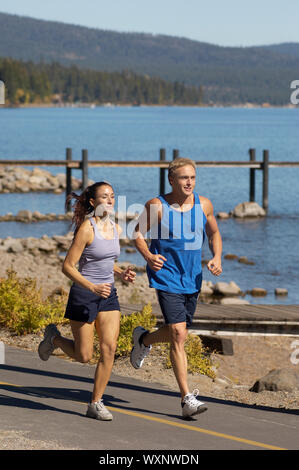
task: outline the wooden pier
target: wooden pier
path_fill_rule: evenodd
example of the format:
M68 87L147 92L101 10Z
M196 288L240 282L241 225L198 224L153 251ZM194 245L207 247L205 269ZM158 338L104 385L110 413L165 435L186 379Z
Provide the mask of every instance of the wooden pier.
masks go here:
M88 149L83 149L81 153L81 160L72 160L72 148L66 148L65 160L28 160L4 159L0 160L0 166L12 165L31 166L64 167L66 171L66 196L72 191L71 182L72 170L81 170L82 174L82 189L86 188L88 184L88 169L98 167L127 167L146 168L144 167L156 168L160 170L160 185L159 190L161 194L165 193L165 189L166 171L171 160L166 160L166 149L159 149L159 158L155 161L141 161L136 160L132 161L122 160L88 160ZM269 188L269 169L277 167L283 168L290 167L299 167L299 161L295 162L291 161L269 161L269 150L263 150L263 158L259 161L256 160L256 149L249 149L249 161L202 161L190 156L199 168L249 168L249 201L255 201L255 172L259 170L263 172L262 185L263 185L262 196L262 205L267 213L269 204L268 196ZM172 159L179 157L179 150L175 148L172 152ZM71 209L68 206L67 210Z
M250 334L273 335L280 335L299 336L299 305L228 305L206 304L198 302L191 329L200 332L205 332L219 335L226 334ZM121 304L121 311L125 316L137 311L141 311L144 305L138 304L133 305L125 304ZM163 325L163 318L159 304L152 304L152 310L157 319L157 326Z

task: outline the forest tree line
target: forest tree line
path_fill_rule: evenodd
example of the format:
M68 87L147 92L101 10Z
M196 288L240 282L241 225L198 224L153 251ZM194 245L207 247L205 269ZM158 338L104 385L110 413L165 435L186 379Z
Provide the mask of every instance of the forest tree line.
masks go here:
M157 77L151 77L124 70L120 72L109 72L81 69L74 65L66 67L56 62L50 64L42 63L36 64L31 61L22 61L9 58L0 58L0 79L5 83L6 105L22 105L40 103L88 103L103 104L108 102L115 104L180 105L201 105L203 101L203 87L188 86L177 81L173 82L167 81Z

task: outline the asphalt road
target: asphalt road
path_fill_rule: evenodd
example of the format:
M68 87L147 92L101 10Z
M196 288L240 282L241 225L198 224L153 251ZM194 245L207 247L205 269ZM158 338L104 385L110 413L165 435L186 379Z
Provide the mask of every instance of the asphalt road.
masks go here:
M93 384L94 366L70 362L57 357L52 357L46 362L41 361L36 353L6 346L5 351L5 364L0 365L0 432L23 431L29 439L55 445L68 449L93 450L100 451L99 456L109 450L159 450L164 453L170 450L186 451L231 450L299 450L299 411L258 407L206 397L200 397L208 406L208 411L197 417L186 421L181 416L179 394L157 384L150 384L120 376L112 375L105 394L104 399L114 418L112 422L102 422L85 417L87 403L90 399Z

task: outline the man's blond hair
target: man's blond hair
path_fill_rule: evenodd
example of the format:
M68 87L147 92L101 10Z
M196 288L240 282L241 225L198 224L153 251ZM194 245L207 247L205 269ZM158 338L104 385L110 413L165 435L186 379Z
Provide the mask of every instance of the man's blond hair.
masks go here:
M196 171L196 163L192 160L188 158L184 158L180 157L175 159L169 164L168 171L168 176L171 176L174 172L175 170L184 166L191 165Z

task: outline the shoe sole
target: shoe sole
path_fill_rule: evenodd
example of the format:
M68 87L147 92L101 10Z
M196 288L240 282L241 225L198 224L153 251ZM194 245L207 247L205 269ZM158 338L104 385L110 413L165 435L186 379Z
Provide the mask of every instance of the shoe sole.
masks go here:
M130 362L131 364L136 370L141 368L141 366L137 367L139 366L136 367L133 363L132 360L132 356L135 346L134 346L131 351L130 356Z
M133 367L137 370L141 368L141 366L137 367L133 364L132 359L132 355L135 348L136 343L139 341L140 334L139 337L135 339L134 334L135 329L139 328L140 327L136 327L133 331L133 341L134 345L131 351L130 356L130 362Z
M109 418L104 418L97 416L90 415L87 413L86 412L86 417L102 421L112 421L113 419L113 417Z
M45 344L45 340L43 341L42 341L38 347L38 354L40 359L44 361L47 361L51 355L51 353L48 354L48 358L47 356L46 358L42 357L43 352L41 352L41 350L44 344Z
M53 349L48 355L48 357L46 358L41 357L40 350L43 346L44 344L48 343L49 339L49 336L51 336L51 333L50 328L47 328L51 325L48 325L48 327L46 327L44 334L44 338L41 342L38 347L38 354L41 360L46 361L47 361L52 354L54 350L54 347ZM61 334L59 332L57 329L57 336Z
M183 418L188 418L201 414L209 409L205 406L201 406L201 407L197 409L194 413L187 415L183 415Z

